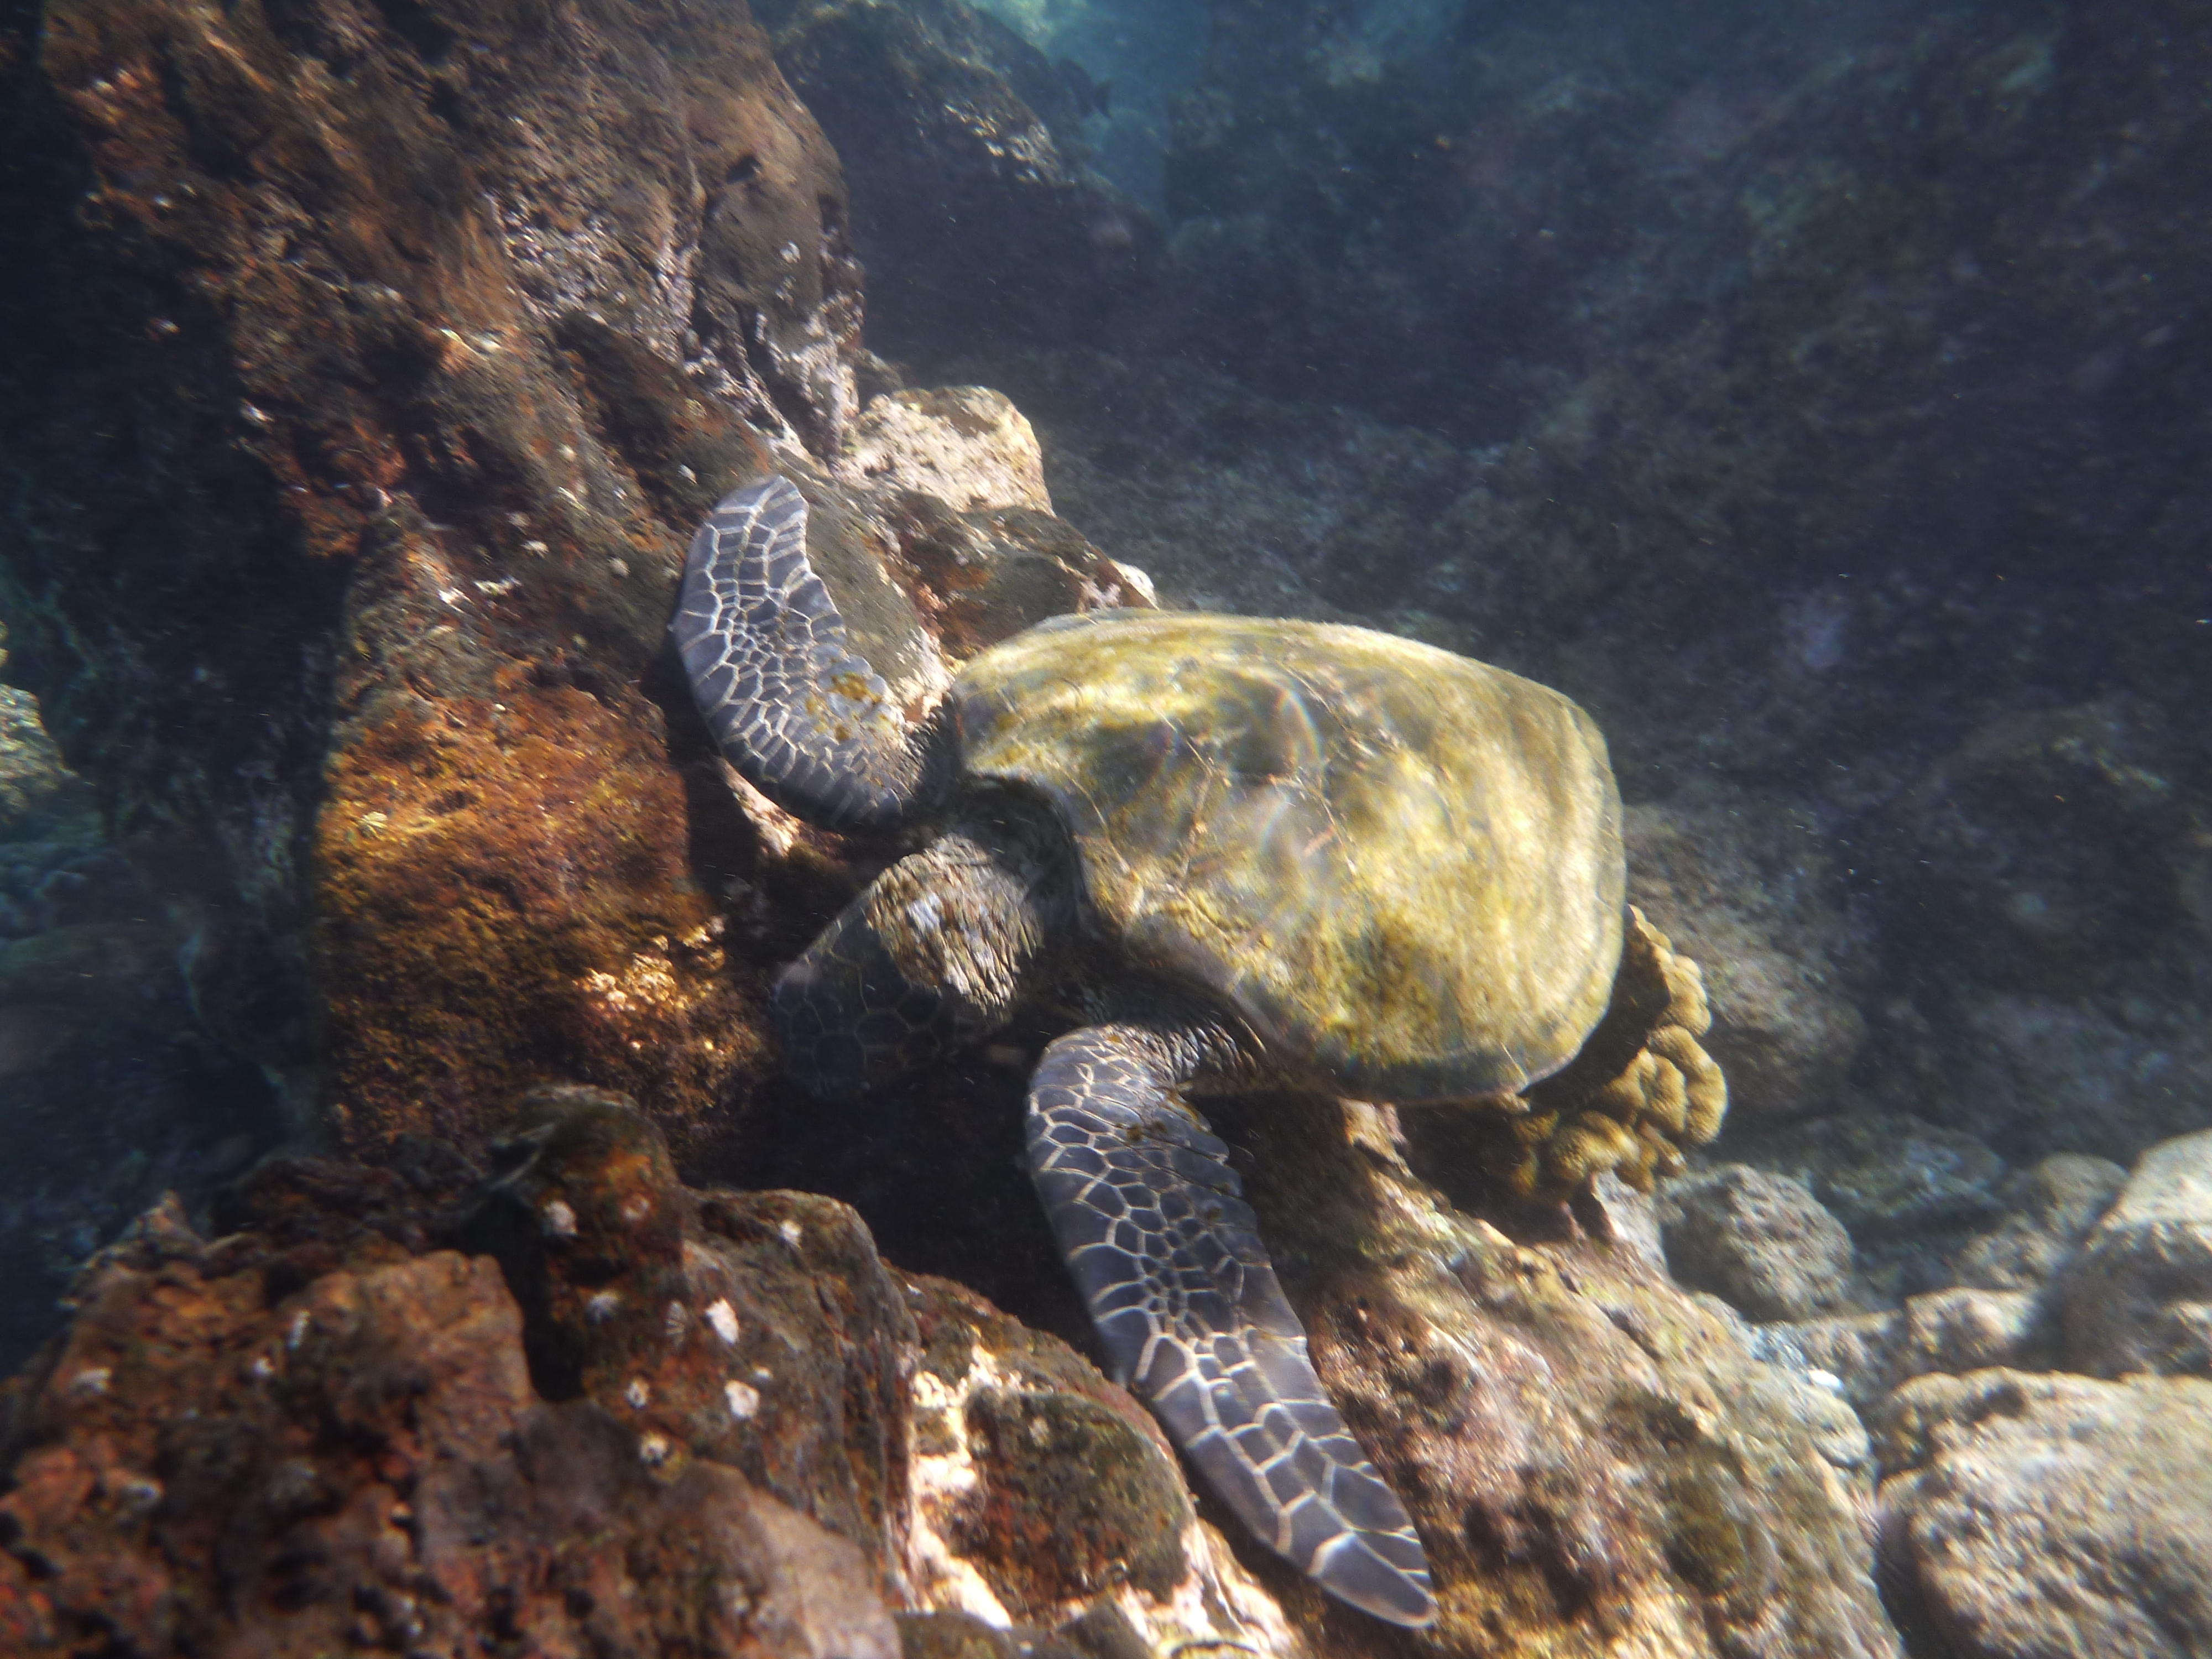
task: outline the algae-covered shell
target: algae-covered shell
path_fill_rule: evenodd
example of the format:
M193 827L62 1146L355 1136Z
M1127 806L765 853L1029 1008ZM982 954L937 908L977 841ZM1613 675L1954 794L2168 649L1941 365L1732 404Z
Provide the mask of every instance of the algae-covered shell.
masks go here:
M1605 1012L1621 951L1625 878L1619 796L1601 734L1575 703L1532 681L1437 648L1357 628L1204 614L1107 611L1054 621L981 653L961 672L954 694L964 764L971 777L1027 784L1054 801L1073 834L1097 917L1138 963L1191 980L1232 1002L1277 1054L1318 1066L1351 1092L1407 1102L1516 1090L1563 1066Z

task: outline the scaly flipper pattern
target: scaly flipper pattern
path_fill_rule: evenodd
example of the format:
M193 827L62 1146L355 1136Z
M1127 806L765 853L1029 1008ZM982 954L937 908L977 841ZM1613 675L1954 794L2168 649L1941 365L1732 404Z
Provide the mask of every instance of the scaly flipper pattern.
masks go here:
M1116 1374L1146 1397L1190 1459L1250 1530L1340 1599L1390 1623L1417 1626L1432 1623L1436 1612L1424 1550L1402 1505L1351 1435L1313 1368L1304 1330L1284 1296L1224 1147L1176 1092L1206 1068L1205 1034L1114 1023L1079 1029L1049 1045L1031 1083L1027 1127L1030 1167L1057 1237Z
M807 504L787 479L773 475L726 496L696 532L690 550L678 609L670 624L699 708L731 763L769 799L809 821L838 830L878 832L896 828L943 792L950 763L933 726L910 734L880 676L849 647L844 621L806 554Z

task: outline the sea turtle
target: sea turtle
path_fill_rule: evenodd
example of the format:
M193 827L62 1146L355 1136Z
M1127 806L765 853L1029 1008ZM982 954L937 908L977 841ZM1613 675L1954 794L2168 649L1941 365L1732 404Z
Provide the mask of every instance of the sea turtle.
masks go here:
M1030 1084L1026 1140L1031 1174L1107 1356L1253 1533L1344 1601L1401 1626L1431 1623L1436 1606L1422 1547L1404 1507L1348 1431L1318 1377L1225 1153L1186 1097L1279 1084L1408 1103L1484 1097L1502 1102L1567 1066L1609 1007L1626 927L1619 798L1601 735L1569 699L1519 677L1422 644L1357 628L1208 614L1120 611L1053 618L974 656L933 710L909 723L861 657L806 552L807 505L792 483L775 475L730 494L696 534L672 628L699 708L741 774L803 819L850 832L934 829L934 839L891 866L774 983L770 1012L798 1079L817 1095L846 1096L1001 1026L1019 1005L1073 1010L1078 1026L1047 1046ZM1561 1132L1646 1149L1599 1160L1646 1168L1687 1125L1679 1068L1624 1052L1673 1078L1674 1106L1636 1133L1633 1110Z

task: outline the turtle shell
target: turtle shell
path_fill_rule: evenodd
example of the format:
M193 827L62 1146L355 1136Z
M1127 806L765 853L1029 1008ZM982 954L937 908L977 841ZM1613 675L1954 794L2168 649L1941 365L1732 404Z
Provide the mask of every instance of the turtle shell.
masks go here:
M968 774L1031 787L1055 805L1073 835L1094 911L1138 964L1194 981L1234 1004L1277 1054L1319 1067L1350 1092L1395 1102L1452 1098L1520 1088L1565 1064L1606 1010L1622 946L1625 877L1619 797L1601 734L1573 702L1529 680L1437 648L1358 628L1208 614L1121 611L1056 619L985 651L962 670L952 693Z

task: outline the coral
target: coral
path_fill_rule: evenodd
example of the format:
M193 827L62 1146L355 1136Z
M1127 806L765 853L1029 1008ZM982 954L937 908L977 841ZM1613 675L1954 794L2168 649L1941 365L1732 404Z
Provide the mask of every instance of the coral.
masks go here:
M1681 1170L1680 1147L1706 1143L1717 1136L1728 1106L1728 1083L1699 1041L1712 1022L1698 968L1632 906L1620 970L1606 1013L1568 1066L1525 1091L1525 1110L1510 1103L1471 1132L1489 1144L1480 1155L1516 1192L1558 1196L1579 1190L1601 1174L1612 1173L1645 1190L1656 1176Z

